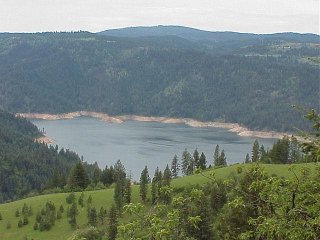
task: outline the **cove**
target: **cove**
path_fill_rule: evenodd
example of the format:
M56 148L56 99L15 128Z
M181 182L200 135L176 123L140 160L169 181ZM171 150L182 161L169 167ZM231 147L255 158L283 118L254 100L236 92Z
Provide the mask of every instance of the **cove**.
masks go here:
M176 154L180 160L182 152L186 149L192 154L194 149L198 149L199 153L204 152L207 159L207 166L213 162L213 154L215 146L219 144L220 148L225 150L228 164L239 163L243 162L246 154L251 152L253 142L256 138L240 136L225 129L219 128L196 128L188 126L184 124L149 122L127 121L120 124L108 123L89 117L80 117L72 119L52 120L43 120L33 119L32 122L40 129L44 128L48 137L54 140L54 145L57 144L61 148L69 149L76 152L81 156L89 163L97 162L100 168L113 165L119 158L124 165L128 174L135 180L139 180L140 174L145 165L148 166L150 178L152 177L157 166L163 171L167 163L170 166L172 158ZM264 145L266 149L271 147L275 139L258 139L260 144Z

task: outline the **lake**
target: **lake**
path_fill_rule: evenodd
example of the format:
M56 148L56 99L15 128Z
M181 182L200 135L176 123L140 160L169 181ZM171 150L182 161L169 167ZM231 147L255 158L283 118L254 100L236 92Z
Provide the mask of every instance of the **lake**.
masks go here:
M61 148L69 149L76 152L83 157L85 161L92 163L97 162L101 168L112 165L119 159L125 166L128 174L130 174L134 180L138 180L141 172L146 164L148 167L151 178L157 165L161 169L165 168L166 164L170 164L173 157L176 153L180 160L183 151L187 148L191 155L196 147L201 155L203 151L207 158L207 165L212 164L213 160L213 153L216 145L219 144L220 148L225 150L228 164L243 162L246 154L251 152L253 142L256 138L242 137L225 129L217 128L195 128L182 124L176 124L149 122L128 121L120 124L107 123L93 118L85 117L63 120L31 120L40 129L44 128L47 136L54 140L57 145ZM266 149L271 146L276 139L259 139L259 143L264 145Z

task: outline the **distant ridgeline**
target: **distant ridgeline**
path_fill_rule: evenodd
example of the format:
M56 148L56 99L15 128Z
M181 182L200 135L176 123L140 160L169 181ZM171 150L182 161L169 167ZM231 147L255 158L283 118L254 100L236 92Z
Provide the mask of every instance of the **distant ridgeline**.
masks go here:
M65 150L52 147L47 147L46 145L34 142L34 138L39 137L40 134L36 126L24 119L16 118L11 114L0 110L0 203L6 201L20 198L31 192L37 193L45 188L63 187L66 183L66 179L72 166L81 161L75 153ZM55 174L59 181L49 182Z
M132 28L106 31L96 34L86 32L70 33L12 34L0 33L0 107L15 112L63 113L81 110L103 112L113 115L132 114L152 116L189 117L204 121L215 120L240 123L252 129L266 130L293 131L293 126L301 128L305 127L301 114L290 106L294 104L307 108L319 108L319 51L320 41L318 35L288 33L261 35L226 32L207 32L188 28L159 26L148 28Z

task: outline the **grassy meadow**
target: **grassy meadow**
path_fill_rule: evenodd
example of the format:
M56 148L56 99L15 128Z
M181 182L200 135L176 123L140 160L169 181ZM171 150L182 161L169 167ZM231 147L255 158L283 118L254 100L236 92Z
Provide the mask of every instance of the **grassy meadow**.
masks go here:
M74 231L69 225L67 217L67 210L69 206L66 202L66 198L70 193L58 193L32 197L4 204L0 204L0 212L2 216L2 220L0 220L0 240L23 240L27 239L42 240L54 240L58 239L63 240L68 239ZM178 178L172 181L172 188L181 188L188 185L200 185L210 181L209 178L226 179L233 174L245 173L249 169L251 164L236 164L231 166L217 169L210 169L198 174ZM42 232L33 230L37 211L38 213L48 200L54 203L58 210L61 204L65 208L61 219L57 220L51 230ZM315 169L320 166L319 164L311 163L306 164L295 164L291 165L269 164L260 164L270 176L271 174L286 178L291 178L295 177L294 173L289 169L293 169L296 174L300 175L303 170L308 170L312 173L316 173ZM108 189L84 192L85 196L84 200L86 201L91 194L93 200L92 204L98 211L102 207L109 209L113 202L113 188ZM18 222L21 217L16 217L15 213L18 208L20 211L24 203L25 203L32 208L33 214L29 219L29 224L18 229ZM87 226L87 216L86 205L82 208L78 205L79 214L77 218L77 223L80 229ZM133 185L132 190L132 201L135 202L139 201L139 185ZM76 200L78 199L81 193L76 193ZM11 229L7 229L8 221L11 225Z

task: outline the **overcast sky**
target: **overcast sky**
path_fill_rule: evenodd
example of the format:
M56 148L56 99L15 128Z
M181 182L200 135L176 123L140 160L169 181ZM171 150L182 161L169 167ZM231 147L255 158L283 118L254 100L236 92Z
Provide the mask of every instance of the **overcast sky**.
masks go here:
M319 0L199 0L193 1L181 0L69 0L0 0L0 32L29 32L85 30L95 32L107 29L134 26L171 25L180 25L215 31L232 31L261 33L284 32L288 31L306 33L304 32L320 33L319 24Z

